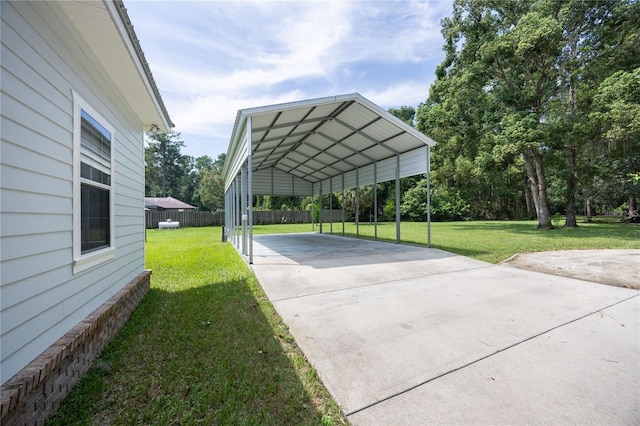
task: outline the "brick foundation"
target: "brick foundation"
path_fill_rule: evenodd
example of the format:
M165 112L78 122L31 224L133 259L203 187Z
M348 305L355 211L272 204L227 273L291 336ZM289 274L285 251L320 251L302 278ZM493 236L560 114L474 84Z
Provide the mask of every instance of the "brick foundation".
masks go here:
M151 271L144 271L116 294L82 321L10 379L1 387L0 408L0 424L4 426L21 425L39 425L56 412L61 402L78 381L89 369L93 362L108 343L112 341L150 288Z

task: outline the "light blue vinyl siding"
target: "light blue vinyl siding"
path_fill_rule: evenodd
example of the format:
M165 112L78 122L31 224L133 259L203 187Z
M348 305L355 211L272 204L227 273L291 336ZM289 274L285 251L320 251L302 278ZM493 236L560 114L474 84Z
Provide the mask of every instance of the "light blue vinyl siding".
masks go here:
M0 208L1 212L0 231L1 238L0 265L1 271L0 304L1 344L0 384L7 380L144 270L144 174L142 125L99 66L99 62L74 32L55 3L1 1L2 34L1 89ZM115 127L114 146L115 255L112 260L77 274L73 275L73 120L74 108L72 91L76 92Z

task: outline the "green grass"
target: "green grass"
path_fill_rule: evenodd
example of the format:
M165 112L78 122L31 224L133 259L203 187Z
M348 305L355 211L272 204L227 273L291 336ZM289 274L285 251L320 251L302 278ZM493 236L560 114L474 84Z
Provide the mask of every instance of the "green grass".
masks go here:
M176 230L149 230L146 249L147 268L153 269L151 289L118 336L105 350L91 369L65 401L49 425L141 424L243 424L266 425L346 424L337 404L333 401L263 292L250 270L231 245L220 243L220 228L188 228Z
M345 424L344 418L263 292L247 266L231 246L220 242L220 227L148 231L147 267L153 270L151 289L118 337L108 346L87 375L71 393L49 425L142 424L270 424L276 425ZM578 229L537 230L534 221L432 223L432 246L490 262L499 262L518 252L575 249L640 248L640 226L603 221L580 225ZM426 223L401 223L402 242L424 244L426 240ZM311 232L310 224L255 225L254 234L297 232ZM380 223L377 238L395 241L395 223ZM373 238L375 228L369 224L360 224L360 237ZM344 229L347 235L356 235L356 225L347 222ZM333 223L333 233L342 234L342 223ZM322 232L329 233L332 226L324 223Z
M580 223L578 228L561 228L546 230L537 230L537 221L480 221L458 222L433 222L431 228L431 246L455 253L494 263L504 260L517 253L558 250L583 249L640 249L640 227L636 224L624 224L616 220L600 220L589 223ZM426 245L427 237L426 223L401 222L401 242ZM254 234L298 232L310 232L312 227L308 224L268 225L254 226ZM356 232L363 238L374 238L375 227L368 223L360 223L358 232L354 223L345 223L345 235L356 236ZM378 223L378 240L396 241L396 223ZM342 223L333 223L333 234L342 235ZM331 225L326 222L323 226L323 233L330 233ZM317 223L314 230L319 230Z

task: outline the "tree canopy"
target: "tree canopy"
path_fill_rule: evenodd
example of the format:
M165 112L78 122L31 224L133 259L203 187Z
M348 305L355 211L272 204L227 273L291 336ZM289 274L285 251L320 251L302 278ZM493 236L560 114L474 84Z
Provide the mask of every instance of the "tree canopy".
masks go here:
M417 110L417 127L438 141L434 151L433 179L435 185L456 190L470 203L473 216L496 217L511 217L534 211L540 228L550 227L551 212L560 206L550 204L550 199L561 199L568 226L575 226L576 195L589 193L592 179L600 172L588 166L593 151L602 151L607 137L624 128L627 139L635 137L629 123L637 118L629 104L633 100L616 96L621 91L606 80L620 72L631 72L638 64L638 24L638 3L630 1L527 0L515 1L456 0L452 16L441 21L446 57L436 70L436 80L431 87L429 97ZM617 100L609 110L601 108L597 115L598 96L606 98L605 92ZM627 143L626 155L638 158L637 144ZM609 113L610 129L594 125L594 120L604 120Z
M201 209L212 210L223 209L223 184L220 177L226 154L220 154L215 161L209 156L194 157L182 154L180 149L186 146L179 133L172 132L147 134L147 145L145 149L145 196L152 197L165 197L170 196Z

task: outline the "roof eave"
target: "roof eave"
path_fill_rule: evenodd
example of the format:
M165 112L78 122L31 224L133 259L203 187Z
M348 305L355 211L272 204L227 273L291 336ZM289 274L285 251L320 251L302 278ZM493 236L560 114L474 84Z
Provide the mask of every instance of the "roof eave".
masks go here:
M49 13L59 14L63 24L72 30L71 36L81 41L78 45L90 61L94 62L98 72L106 77L105 88L118 96L128 108L126 114L133 114L139 121L144 129L156 128L167 133L173 125L161 97L123 4L121 0L109 0L93 1L89 0L73 1L58 0L44 3L51 6Z
M120 18L117 26L122 36L124 43L141 75L145 77L144 81L151 96L156 108L160 113L162 119L162 123L154 123L166 132L171 128L175 126L171 120L147 61L130 19L123 1L121 0L106 0L106 4L115 21L115 14L113 8L117 12L117 16Z

